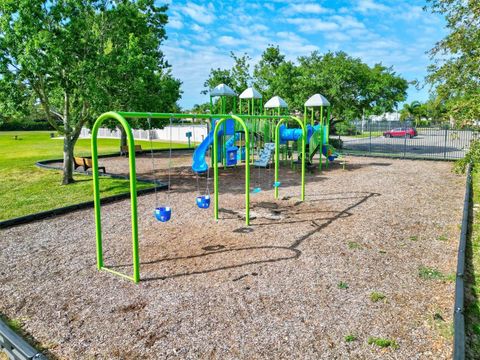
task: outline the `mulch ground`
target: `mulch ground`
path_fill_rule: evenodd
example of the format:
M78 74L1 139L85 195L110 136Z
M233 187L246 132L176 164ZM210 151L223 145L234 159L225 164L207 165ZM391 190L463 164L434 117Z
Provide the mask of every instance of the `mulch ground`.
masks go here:
M293 359L448 359L452 353L452 319L457 242L459 237L465 178L451 174L451 163L362 158L350 158L345 171L336 163L321 173L307 174L306 202L299 202L299 173L286 168L281 170L280 200L274 200L272 185L273 170L252 170L252 187L262 187L261 193L251 195L251 227L244 226L244 167L222 169L220 179L220 221L213 220L213 206L203 211L195 207L195 196L206 191L206 177L195 177L190 170L190 154L175 153L169 191L139 197L140 252L142 282L137 285L96 269L94 214L92 209L77 212L0 231L0 313L23 322L25 330L56 359L154 359L167 358L190 359ZM118 271L132 273L129 200L103 206L102 213L105 264ZM124 157L100 160L108 172L127 173L128 165ZM172 205L172 221L158 223L152 215L155 205ZM139 176L152 176L151 160L147 155L137 158ZM168 159L164 153L155 158L158 179L166 180ZM395 340L398 346L383 348L367 343L370 336ZM383 293L384 299L373 303L371 292ZM357 339L346 343L344 336L355 334Z

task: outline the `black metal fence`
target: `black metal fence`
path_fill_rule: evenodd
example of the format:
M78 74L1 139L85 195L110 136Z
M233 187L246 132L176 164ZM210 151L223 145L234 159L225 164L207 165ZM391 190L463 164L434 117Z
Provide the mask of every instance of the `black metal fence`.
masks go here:
M470 130L466 129L458 130L436 127L416 128L417 135L411 134L411 128L415 127L411 124L402 122L365 122L363 123L354 123L358 134L349 136L338 136L343 142L343 151L346 153L352 153L391 156L405 158L417 158L453 160L463 158L470 145L471 141L480 137L480 132L477 130Z

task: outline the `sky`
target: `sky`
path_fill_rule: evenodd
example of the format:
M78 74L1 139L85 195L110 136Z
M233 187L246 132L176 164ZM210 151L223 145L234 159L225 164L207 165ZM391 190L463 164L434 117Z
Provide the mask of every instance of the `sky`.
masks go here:
M300 56L305 56L316 50L323 54L329 51L342 51L371 65L378 63L393 67L395 72L408 80L424 80L430 60L427 53L435 43L446 35L445 22L442 17L423 11L427 0L363 0L315 1L289 0L252 1L237 0L211 1L191 0L183 1L170 0L169 5L169 22L166 27L168 39L164 43L162 48L168 61L172 66L173 75L182 81L183 96L179 103L182 108L189 109L195 104L207 102L209 96L200 94L211 68L230 68L233 62L229 54L232 51L239 55L246 53L252 58L252 65L258 61L262 53L269 44L278 45L289 61L294 61ZM415 100L425 101L428 97L428 86L418 91L412 84L408 91L408 102Z

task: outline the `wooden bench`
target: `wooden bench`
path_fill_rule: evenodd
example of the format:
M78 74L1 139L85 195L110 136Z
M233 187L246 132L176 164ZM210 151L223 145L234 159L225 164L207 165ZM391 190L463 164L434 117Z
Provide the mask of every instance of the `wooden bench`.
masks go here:
M129 149L129 147L127 146L121 146L120 153L120 155L128 155ZM135 145L135 153L143 153L143 149L142 149L141 145Z
M83 167L84 171L86 171L90 168L93 168L93 162L91 158L78 157L74 157L74 167L75 171L78 167ZM103 171L103 173L106 173L105 167L102 166L101 168L99 165L99 170Z

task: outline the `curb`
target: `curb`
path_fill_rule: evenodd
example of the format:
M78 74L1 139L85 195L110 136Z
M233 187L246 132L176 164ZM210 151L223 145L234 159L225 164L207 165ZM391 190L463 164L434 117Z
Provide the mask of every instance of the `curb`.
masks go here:
M469 224L471 204L471 197L472 181L471 176L472 164L470 163L467 170L466 188L465 193L461 231L458 252L457 268L455 286L454 324L454 345L453 360L465 360L465 348L466 340L464 310L464 290L465 286L464 282L465 268L465 259L466 245L469 228Z
M20 217L10 219L0 222L0 229L3 229L19 225L37 221L56 216L61 215L80 210L94 207L94 201L89 201L76 204L32 214ZM130 193L125 193L102 198L100 201L101 205L118 201L130 198ZM137 190L137 196L144 195L155 192L155 187L152 188ZM169 186L161 182L161 185L157 185L157 191L166 190ZM139 181L144 182L144 180L136 179ZM151 180L147 182L150 182L154 183Z
M362 157L382 158L389 159L412 160L432 161L453 162L460 159L442 158L425 157L417 156L404 156L400 154L398 156L395 154L391 154L365 153L360 153L354 152L344 151L340 150L336 150L343 155Z
M45 356L25 341L21 336L16 333L1 320L0 321L0 350L4 351L10 359L14 359L15 360L19 359L24 360L24 359L41 360L48 360Z
M0 221L0 229L3 229L19 225L41 220L51 217L57 216L84 209L94 207L94 201L88 201L80 203L32 214L27 215L2 221ZM44 160L36 162L35 165L41 168L56 170L62 170L62 167L49 165L50 164L63 161L63 159L53 159L49 160ZM103 206L105 204L130 198L130 192L101 198L100 202ZM147 183L156 184L157 191L168 190L168 185L163 182L137 177L137 181ZM101 173L98 175L118 179L129 180L128 176L106 173ZM152 188L137 190L137 196L139 196L155 192L155 187ZM117 153L98 156L101 158L118 157ZM91 176L92 172L74 171L74 173ZM153 152L166 152L170 149L157 149ZM175 151L183 151L188 152L193 150L191 149L175 149Z

